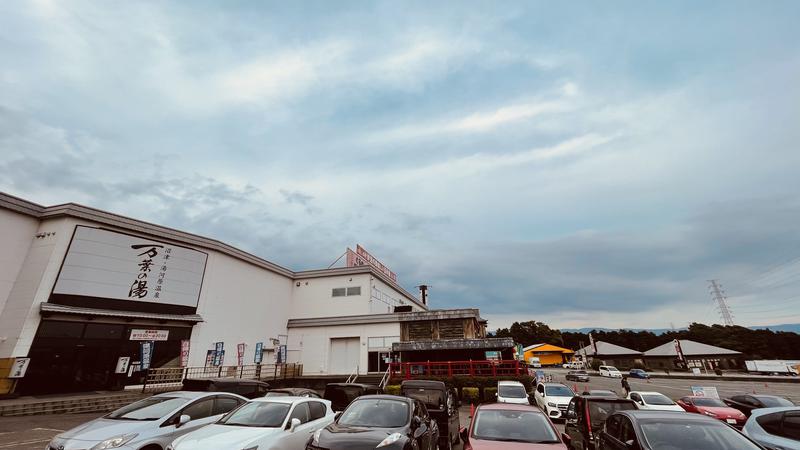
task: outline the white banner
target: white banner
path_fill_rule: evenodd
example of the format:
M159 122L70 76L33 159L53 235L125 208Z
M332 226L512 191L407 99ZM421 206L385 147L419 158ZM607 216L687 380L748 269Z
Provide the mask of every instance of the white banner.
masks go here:
M131 329L130 340L139 341L164 341L168 340L169 330L159 330L137 329Z
M691 386L692 395L700 397L706 397L718 399L720 398L716 387L709 387Z
M145 238L84 226L77 226L75 233L52 293L188 306L196 308L203 279L207 254L202 252Z

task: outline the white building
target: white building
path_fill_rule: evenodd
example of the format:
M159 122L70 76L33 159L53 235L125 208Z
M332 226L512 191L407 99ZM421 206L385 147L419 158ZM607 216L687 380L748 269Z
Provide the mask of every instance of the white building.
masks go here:
M18 358L30 358L27 372L17 385L20 393L78 391L105 388L126 376L113 373L120 356L140 360L140 339L155 339L152 367L180 364L182 344L189 340L187 366L205 366L219 342L223 344L225 365L238 365L240 344L244 344L243 365L255 362L257 344L262 343L264 362L271 362L273 343L286 344L287 362L303 362L306 373L339 374L382 368L385 354L400 337L399 323L391 317L395 307L404 306L417 312L428 308L379 269L369 265L295 272L215 240L71 203L45 207L0 192L0 394L10 391L13 381L8 378L11 362Z

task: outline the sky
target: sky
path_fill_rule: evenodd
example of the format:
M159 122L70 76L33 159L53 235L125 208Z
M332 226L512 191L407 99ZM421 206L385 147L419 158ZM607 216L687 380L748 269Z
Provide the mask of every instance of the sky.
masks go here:
M0 190L45 205L74 202L215 238L294 270L328 267L348 246L363 245L398 274L400 284L413 293L422 282L431 286L430 303L435 308L478 307L492 329L525 320L543 321L555 327L683 327L690 322L719 323L706 280L721 281L738 324L756 325L800 322L800 30L799 2L503 2L99 2L38 0L0 3Z

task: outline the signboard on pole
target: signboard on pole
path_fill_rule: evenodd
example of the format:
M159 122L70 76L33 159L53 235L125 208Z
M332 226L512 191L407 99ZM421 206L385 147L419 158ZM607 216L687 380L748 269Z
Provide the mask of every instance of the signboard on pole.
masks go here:
M501 357L501 352L499 351L486 351L485 354L486 360L491 361L500 361Z
M216 342L215 344L213 364L215 366L220 366L224 359L224 342Z
M691 386L692 395L700 397L706 397L718 399L720 398L716 387L711 387Z
M214 364L215 352L216 354L215 350L207 350L207 352L205 364L206 367L211 366Z
M525 361L524 349L522 345L523 344L516 344L515 349L517 360L521 361Z
M23 358L15 358L12 364L11 368L9 372L8 378L23 378L25 375L30 362L30 358L25 357Z
M397 278L396 274L383 264L376 258L359 245L357 245L355 253L348 247L346 254L346 261L347 267L354 267L368 265L372 266L395 282L397 282Z
M131 331L129 340L140 341L168 341L169 330L143 329L132 329Z
M263 355L263 342L257 342L255 346L254 363L256 364L260 364L262 363Z
M279 348L279 352L278 356L279 360L278 363L283 364L287 363L287 346L285 345L280 345Z
M245 343L241 343L237 344L237 364L238 366L242 366L244 365L244 361L245 347L246 347Z
M150 368L154 346L154 342L150 341L140 341L141 363L141 369L145 370Z
M130 363L130 357L119 357L115 368L115 373L118 374L123 374L127 373Z
M188 366L189 355L190 349L190 340L181 340L181 350L180 367L184 367Z

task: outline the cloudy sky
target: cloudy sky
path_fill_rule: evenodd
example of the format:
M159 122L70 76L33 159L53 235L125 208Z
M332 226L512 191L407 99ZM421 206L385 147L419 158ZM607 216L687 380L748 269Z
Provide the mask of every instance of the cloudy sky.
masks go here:
M718 321L705 280L716 278L724 285L739 324L800 323L800 12L799 2L628 2L610 3L492 2L93 2L38 1L0 3L0 190L43 204L75 202L220 239L295 270L326 267L348 247L360 242L392 268L408 291L427 282L434 307L479 307L495 328L517 320L543 320L554 326L663 327Z

